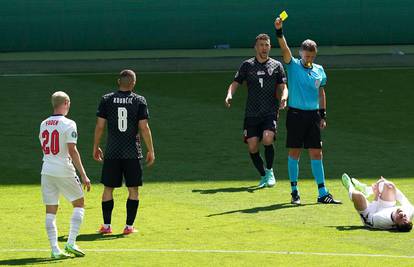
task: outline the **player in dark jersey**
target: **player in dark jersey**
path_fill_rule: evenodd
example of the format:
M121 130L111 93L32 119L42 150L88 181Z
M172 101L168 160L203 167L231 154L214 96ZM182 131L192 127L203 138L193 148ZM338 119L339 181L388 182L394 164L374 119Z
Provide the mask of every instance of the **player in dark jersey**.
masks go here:
M270 187L274 186L276 182L272 166L274 159L274 147L273 145L276 135L278 114L279 110L285 108L288 95L286 84L286 76L282 64L278 61L269 57L269 53L271 48L269 35L265 34L259 34L256 38L255 48L256 52L256 56L243 62L232 83L230 84L225 102L226 106L230 107L233 95L240 84L246 81L248 90L248 95L246 103L244 125L244 140L247 145L253 164L261 175L261 179L258 187ZM264 144L266 165L260 155L259 148L260 140Z
M124 229L124 234L129 234L135 231L133 224L136 216L139 203L138 194L138 187L142 185L142 173L140 161L143 157L140 142L139 134L143 137L147 150L146 162L148 167L154 163L155 157L152 139L151 131L148 124L149 115L146 101L144 97L132 92L135 86L136 80L136 74L131 70L122 70L118 81L119 87L118 91L103 95L97 111L97 122L95 132L93 155L95 160L99 161L103 161L102 176L101 181L104 185L104 191L102 197L102 209L104 222L99 231L104 234L112 232L111 223L111 217L114 204L113 197L113 189L122 186L123 177L130 193L126 204L127 214L126 225ZM108 124L107 145L106 143L105 156L99 145L101 137L104 131L106 122Z

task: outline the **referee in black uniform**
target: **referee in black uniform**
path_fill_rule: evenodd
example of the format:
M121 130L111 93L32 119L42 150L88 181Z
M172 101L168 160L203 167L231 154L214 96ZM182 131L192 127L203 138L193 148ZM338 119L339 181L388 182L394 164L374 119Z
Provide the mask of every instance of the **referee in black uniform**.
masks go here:
M286 84L286 76L282 64L278 61L269 57L269 53L271 48L269 35L265 34L259 34L256 38L255 46L256 56L243 62L233 81L229 86L225 103L227 107L230 107L233 95L240 84L247 83L248 94L245 111L244 128L244 140L247 144L251 159L261 177L258 187L271 187L275 185L275 178L272 166L274 159L274 143L277 127L278 111L286 106L286 102L288 95ZM266 164L260 156L259 147L260 141L264 144Z
M97 119L94 142L93 155L95 160L99 161L103 161L102 176L101 181L104 185L104 191L102 197L102 209L104 222L99 231L104 234L112 233L111 222L111 217L114 204L113 197L113 189L122 186L123 177L129 193L126 205L127 212L126 225L124 229L124 234L129 234L135 232L133 225L139 204L138 191L138 187L142 185L142 173L140 161L143 157L140 142L139 134L143 137L147 150L146 162L148 167L154 163L155 157L151 132L148 123L149 116L148 112L147 103L145 98L133 92L136 81L136 74L131 70L122 70L118 80L119 88L117 91L104 95L102 98L97 111ZM105 156L99 145L107 122L108 128L107 142L105 152Z

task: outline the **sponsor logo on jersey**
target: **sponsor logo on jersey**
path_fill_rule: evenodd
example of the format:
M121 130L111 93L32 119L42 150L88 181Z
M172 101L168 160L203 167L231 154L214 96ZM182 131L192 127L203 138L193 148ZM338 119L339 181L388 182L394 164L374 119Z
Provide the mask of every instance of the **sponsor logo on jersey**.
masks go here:
M263 71L257 71L257 75L261 76L259 75L265 75L265 72Z

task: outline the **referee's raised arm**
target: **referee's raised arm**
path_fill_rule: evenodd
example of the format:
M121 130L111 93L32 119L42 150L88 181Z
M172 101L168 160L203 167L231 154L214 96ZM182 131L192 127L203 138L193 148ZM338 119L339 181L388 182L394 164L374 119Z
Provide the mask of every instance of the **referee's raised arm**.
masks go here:
M274 24L275 26L277 39L280 47L282 51L283 61L287 64L289 64L292 58L292 54L285 38L283 34L283 29L282 31L283 23L283 22L281 18L279 17L275 20Z

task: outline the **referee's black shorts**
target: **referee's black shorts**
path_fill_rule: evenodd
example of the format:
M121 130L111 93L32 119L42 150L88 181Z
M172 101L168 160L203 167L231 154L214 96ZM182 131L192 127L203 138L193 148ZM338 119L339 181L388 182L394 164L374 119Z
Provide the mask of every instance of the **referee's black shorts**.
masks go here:
M287 148L306 148L304 149L313 148L318 149L322 148L321 133L320 124L321 118L319 114L318 110L302 110L294 108L289 107L287 114L286 122L287 134L287 140L286 144Z
M123 178L125 179L125 185L128 187L135 187L143 185L142 176L142 170L141 165L139 159L104 159L103 167L102 170L101 183L108 187L116 188L122 186Z
M274 114L276 115L272 115L260 117L245 117L244 122L243 128L244 130L243 136L244 138L244 142L247 143L247 139L251 138L252 137L257 137L261 140L263 136L263 132L266 130L273 131L275 134L277 131L277 127L278 113Z

